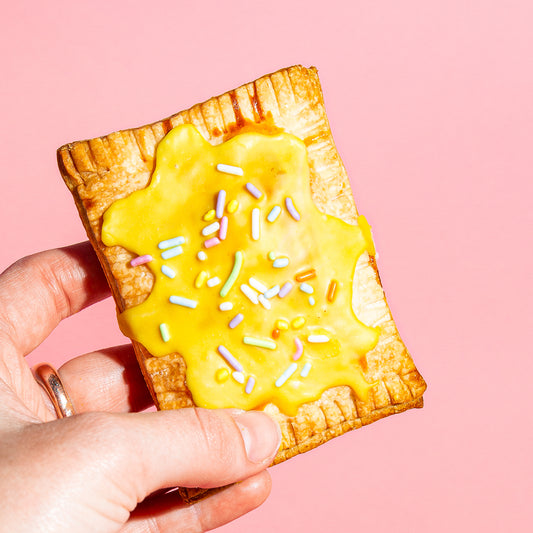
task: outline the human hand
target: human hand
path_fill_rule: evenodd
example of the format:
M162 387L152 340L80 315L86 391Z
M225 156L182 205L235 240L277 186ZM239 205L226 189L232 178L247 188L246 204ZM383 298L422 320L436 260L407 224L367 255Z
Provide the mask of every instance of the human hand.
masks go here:
M205 531L229 522L261 504L270 492L270 478L265 469L271 462L280 443L279 428L266 414L254 411L189 409L173 411L141 413L152 402L130 345L106 349L80 356L66 363L57 371L76 409L76 415L59 420L47 394L36 382L24 357L43 341L62 319L107 296L109 292L102 271L88 242L69 247L40 253L18 261L0 275L0 531L35 532L59 531L78 532ZM176 491L164 494L161 489L177 486L217 487L240 481L192 505L183 504Z

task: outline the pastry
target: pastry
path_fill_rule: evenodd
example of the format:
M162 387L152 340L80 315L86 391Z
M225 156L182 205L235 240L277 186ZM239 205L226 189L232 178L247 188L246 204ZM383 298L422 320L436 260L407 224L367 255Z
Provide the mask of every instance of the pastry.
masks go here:
M329 128L316 69L294 66L271 74L153 124L63 146L57 151L60 171L75 200L81 218L105 272L115 298L121 330L131 338L141 368L158 409L192 407L262 409L278 421L284 438L274 464L313 448L334 437L384 417L414 407L422 407L425 384L396 329L379 279L370 225L356 211L346 171L337 152ZM188 491L184 495L191 500L199 493Z

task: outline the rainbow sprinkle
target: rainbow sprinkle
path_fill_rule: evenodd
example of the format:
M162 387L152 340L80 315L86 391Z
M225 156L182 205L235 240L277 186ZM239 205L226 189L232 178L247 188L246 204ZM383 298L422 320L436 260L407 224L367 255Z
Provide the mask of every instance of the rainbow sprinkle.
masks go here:
M265 293L268 289L268 288L265 284L253 277L250 277L248 281L249 285L256 290L261 293Z
M133 267L139 266L150 262L154 259L151 255L143 255L134 258L130 261L130 265Z
M237 166L230 165L224 164L216 164L216 169L220 172L229 174L237 176L243 176L244 174L243 169Z
M326 343L330 341L330 338L326 335L321 334L321 335L316 334L314 335L310 335L307 337L307 341L311 343Z
M295 276L295 280L298 282L302 282L307 281L316 277L316 273L315 269L310 269L300 273Z
M255 378L252 376L250 376L247 381L245 388L245 393L247 394L251 394L255 385Z
M169 298L170 303L178 305L192 309L195 309L198 303L197 301L180 296L172 295Z
M181 246L176 246L176 247L168 249L161 253L161 255L162 259L166 260L180 255L184 252Z
M252 303L257 305L259 302L257 294L251 287L246 284L241 284L240 288L243 293Z
M220 226L220 222L216 221L211 224L207 226L202 229L201 233L203 236L207 236L211 235L215 233L219 230Z
M284 268L288 266L289 264L289 258L285 257L281 257L283 258L278 258L274 260L272 266L275 268Z
M208 278L208 276L207 272L203 271L201 271L197 276L194 283L195 288L200 289Z
M275 384L276 387L280 387L293 375L297 368L297 362L296 364L295 362L290 365L276 381Z
M267 298L262 294L259 294L258 296L258 300L259 302L265 309L270 310L271 310L271 304Z
M314 306L316 303L315 298L313 296L309 296L308 301L309 305Z
M327 300L331 303L333 303L335 299L337 290L337 281L333 279L332 279L329 284L327 292Z
M291 322L291 326L295 329L300 329L305 323L305 318L303 317L297 317Z
M220 190L217 196L215 212L216 212L216 217L220 219L223 215L224 211L226 196L226 191L224 190Z
M217 349L219 353L235 371L239 372L243 372L244 369L240 362L231 354L227 348L220 344Z
M222 311L228 311L233 309L233 303L231 302L222 302L219 306L219 310Z
M236 371L232 373L232 376L238 383L243 384L245 379L244 376L245 375L241 372Z
M306 377L308 376L312 365L308 362L306 362L300 374L300 376L305 378Z
M204 242L204 246L207 250L208 249L217 245L221 242L218 237L212 237Z
M227 206L226 209L228 213L233 214L237 210L239 206L239 202L236 200L234 199L230 201Z
M185 243L185 238L181 236L179 236L166 240L164 240L158 243L158 248L162 250L173 247L181 245Z
M262 197L262 193L255 185L251 183L247 183L245 187L250 194L257 199L259 199Z
M279 298L283 298L289 294L293 287L293 284L290 282L286 282L281 288L278 294L278 295Z
M306 283L301 283L299 287L301 291L309 295L313 294L314 292L314 290L312 286Z
M162 339L165 343L169 341L170 339L170 334L168 329L168 325L165 323L161 323L159 326L161 337Z
M303 345L299 338L295 337L294 341L296 346L296 351L293 355L293 360L296 361L302 356L303 352Z
M280 286L278 285L276 285L263 292L263 294L265 298L270 299L279 294L280 290Z
M295 207L293 201L291 197L286 197L285 200L285 205L287 210L291 216L294 220L299 221L301 217L299 213Z
M270 251L268 254L268 259L272 261L274 261L276 257L276 255L274 251Z
M214 209L212 209L207 212L206 212L202 218L203 218L203 220L208 222L214 220L216 215L216 213Z
M197 254L197 259L201 261L203 261L207 260L208 257L206 253L202 250L200 250Z
M289 322L283 319L278 319L275 324L276 328L281 329L279 330L285 331L289 329Z
M243 258L244 256L242 251L236 251L235 256L234 265L230 274L228 278L222 288L220 292L220 297L226 297L230 290L234 284L239 274L243 264Z
M225 240L227 236L228 224L228 218L227 216L223 216L220 221L220 225L218 237L221 241Z
M229 323L228 326L232 329L236 328L239 324L243 321L244 317L241 313L236 314Z
M281 208L279 205L275 205L271 210L268 215L267 218L268 222L272 223L276 221L276 220L279 216L281 212Z
M247 336L243 336L243 344L274 350L277 348L277 344L273 341L269 339L263 339Z
M206 283L208 287L212 288L213 287L218 286L221 282L220 278L216 276L209 278Z
M161 272L166 276L171 279L172 279L176 276L176 272L173 269L166 265L162 265L161 268Z

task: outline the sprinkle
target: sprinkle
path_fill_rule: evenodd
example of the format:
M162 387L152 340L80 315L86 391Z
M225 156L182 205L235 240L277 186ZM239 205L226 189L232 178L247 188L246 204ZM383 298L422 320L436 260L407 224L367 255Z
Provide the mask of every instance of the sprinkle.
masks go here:
M216 216L217 218L221 218L223 216L225 203L226 195L226 191L224 190L220 190L217 196L216 207L215 212L216 210Z
M244 316L240 313L236 314L229 323L229 327L232 329L236 328L243 320Z
M308 300L309 304L309 305L314 306L316 302L314 297L313 296L309 296Z
M130 261L130 265L133 267L139 266L143 264L145 264L152 261L153 257L150 255L144 255L136 257Z
M289 264L289 260L287 257L283 257L281 258L275 259L272 266L275 268L283 268L288 266Z
M258 296L258 300L259 302L265 309L270 310L271 308L271 304L268 299L265 298L263 294L259 294Z
M268 215L267 218L268 222L273 223L279 216L281 212L281 208L279 205L275 205L271 210Z
M300 329L305 323L305 318L303 317L298 317L292 321L291 324L292 328L295 329Z
M185 238L181 236L180 236L173 238L159 242L158 247L159 249L163 250L184 244L185 242Z
M216 381L220 383L226 382L230 374L228 370L226 368L222 368L216 371L215 377Z
M161 323L159 326L161 337L164 342L168 342L170 339L170 335L167 324L165 323Z
M302 282L307 281L316 277L316 273L315 269L310 269L300 273L295 276L295 280L298 282Z
M244 375L242 372L238 372L236 371L232 373L232 377L239 383L242 384L244 383Z
M310 362L306 362L300 374L301 377L307 377L309 373L311 368L311 364Z
M161 253L161 257L166 260L177 256L182 254L183 250L181 246L176 246L176 247L168 249Z
M203 261L205 261L207 258L207 254L202 250L198 252L197 255L198 260Z
M216 213L214 209L211 209L204 214L203 219L205 221L211 221L215 219Z
M268 289L268 287L260 281L253 277L250 277L248 283L249 281L249 285L261 293L265 293Z
M255 385L255 378L252 376L250 376L247 381L245 388L245 392L246 394L250 394L252 391Z
M208 236L215 233L219 230L220 226L220 222L216 221L211 224L203 228L201 232L203 236Z
M217 349L219 353L227 362L232 368L238 372L242 372L244 370L241 364L229 351L225 346L219 345Z
M280 337L281 331L277 328L276 328L272 331L271 335L274 340L276 340Z
M220 172L238 176L243 176L243 169L237 166L235 166L224 164L216 164L216 169Z
M289 294L293 287L293 284L290 282L286 282L281 288L278 294L279 298L283 298Z
M237 200L233 199L228 204L226 208L227 212L231 214L235 212L238 208L239 207L239 203Z
M207 282L207 286L211 288L219 285L221 282L220 278L216 276L213 277L208 279Z
M329 284L327 292L327 299L331 304L335 300L337 288L337 281L334 279L332 279Z
M172 279L176 276L176 272L173 269L166 265L162 265L161 268L161 272L166 276L171 279Z
M255 208L253 209L252 210L251 216L252 234L252 239L256 241L260 239L260 210L259 208Z
M228 225L228 220L227 216L223 216L220 221L220 226L218 238L222 241L226 239L227 235Z
M307 341L311 343L325 343L329 342L330 338L326 335L318 335L314 334L316 335L310 335L307 337Z
M291 197L286 197L285 200L285 205L289 213L294 220L299 221L301 217L299 213L296 209L294 205L293 201Z
M243 336L243 343L249 345L268 349L275 350L277 346L275 342L268 339L263 339L247 336Z
M297 365L296 363L292 363L283 373L277 380L275 383L276 387L281 387L292 375L296 370L297 369Z
M289 322L283 319L278 319L275 324L276 328L281 329L279 330L285 331L289 329Z
M252 303L256 304L260 303L258 301L257 293L249 286L243 283L240 287L241 290L245 295Z
M276 257L276 255L274 251L270 251L268 254L268 259L272 261L274 261Z
M310 295L314 293L314 290L312 286L306 283L301 283L299 289L303 292Z
M294 354L293 355L293 360L296 361L302 356L303 352L303 345L301 341L298 337L295 337L294 341L296 346L296 350Z
M197 276L194 283L195 288L200 289L208 278L208 273L204 271L201 271Z
M262 193L255 185L251 183L247 183L245 187L249 193L257 199L261 199Z
M233 267L231 272L229 276L223 286L220 292L220 297L226 297L230 290L234 284L239 274L242 267L243 261L243 252L238 250L235 254L235 258Z
M233 303L231 302L222 302L219 306L219 310L224 311L228 311L233 309Z
M279 285L275 285L264 292L263 294L265 298L270 299L277 295L280 291L280 287Z
M171 295L169 299L170 302L174 304L193 309L197 308L196 307L198 302L194 300L179 296Z
M218 237L212 237L204 242L204 245L206 249L208 249L217 245L221 242Z

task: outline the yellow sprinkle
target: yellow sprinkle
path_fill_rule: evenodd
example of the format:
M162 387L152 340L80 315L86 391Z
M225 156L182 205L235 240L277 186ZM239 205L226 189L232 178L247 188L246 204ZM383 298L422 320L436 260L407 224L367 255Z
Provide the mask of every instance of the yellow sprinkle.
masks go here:
M224 368L218 369L215 375L215 378L217 382L222 383L226 381L229 377L230 374L228 370Z
M295 329L300 329L305 323L305 318L303 317L298 317L292 321L291 324L292 328Z
M210 209L203 217L203 220L206 221L213 221L216 215L216 211L214 209Z
M288 330L289 328L289 322L283 319L278 319L275 325L277 329L282 330Z
M201 288L207 279L208 275L206 271L201 271L198 275L195 280L194 285L197 289Z
M233 213L237 210L239 206L239 202L237 200L233 199L228 203L227 208L226 207L228 213L232 214Z

